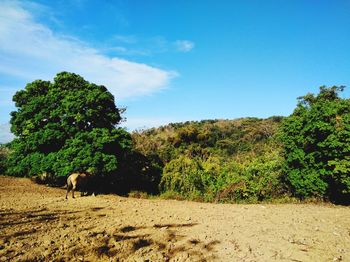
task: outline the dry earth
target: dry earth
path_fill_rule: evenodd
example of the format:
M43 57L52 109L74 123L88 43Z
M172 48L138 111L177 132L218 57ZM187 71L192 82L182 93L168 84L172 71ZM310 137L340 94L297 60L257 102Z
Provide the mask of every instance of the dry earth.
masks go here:
M64 199L65 193L64 189L52 188L32 183L29 179L4 177L0 175L0 260L20 261L24 260L45 261L59 260L66 261L240 261L350 261L350 208L330 205L283 204L277 205L247 205L213 204L180 201L135 199L109 195L81 197L78 193L76 199Z

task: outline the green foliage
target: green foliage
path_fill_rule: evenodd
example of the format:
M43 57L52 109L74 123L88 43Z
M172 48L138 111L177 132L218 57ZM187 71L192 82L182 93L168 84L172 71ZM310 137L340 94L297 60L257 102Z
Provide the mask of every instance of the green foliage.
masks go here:
M195 158L193 159L182 155L166 164L164 168L163 173L161 184L162 191L171 191L178 192L183 195L193 197L201 194L205 190L204 179L204 171L201 165L201 161Z
M258 201L271 198L283 193L283 188L280 180L282 159L280 155L280 146L274 137L281 121L280 116L267 119L248 118L235 120L211 120L173 124L163 127L132 133L135 148L145 156L151 158L158 158L163 169L160 188L163 197L187 198L192 200L211 201Z
M120 164L131 149L131 137L124 129L114 127L122 120L120 114L122 109L116 108L113 95L103 86L99 86L88 82L78 75L72 73L62 72L55 77L53 82L37 80L26 85L25 89L18 91L13 97L17 110L11 113L11 131L18 137L9 145L12 151L8 159L7 174L14 176L33 176L45 173L52 174L57 177L67 176L71 172L89 172L106 177L117 174Z
M292 115L284 120L282 125L280 137L284 146L285 168L284 166L285 180L289 185L294 194L302 198L309 197L320 197L339 200L349 198L350 186L350 100L339 98L339 92L343 91L343 87L338 87L334 86L329 88L322 86L317 96L310 94L300 98L297 106Z
M271 152L267 151L258 155L250 153L246 154L244 161L232 161L228 163L226 169L220 176L217 184L220 186L216 195L216 200L247 200L251 202L262 201L262 200L271 199L280 196L284 191L283 187L280 180L282 159L277 147Z
M176 192L187 198L208 201L238 201L242 200L259 201L275 197L282 193L283 189L280 180L282 159L278 150L270 152L264 152L258 156L251 152L232 158L224 158L213 155L204 161L199 158L190 158L182 155L166 164L163 173L161 184L161 188L163 192L167 191Z
M124 193L145 191L154 194L160 192L163 198L188 199L206 201L254 202L275 199L290 199L290 195L301 198L328 199L346 202L350 202L350 100L339 98L339 92L343 91L343 87L321 87L318 95L309 94L300 98L297 107L289 118L273 117L267 119L247 118L232 120L209 120L171 124L158 128L129 133L115 126L122 120L121 115L123 109L115 107L114 98L104 86L99 86L88 82L76 74L64 72L57 74L53 82L38 80L28 84L24 89L17 92L13 97L17 110L11 113L11 130L18 137L5 147L0 147L0 175L4 172L13 176L38 176L42 179L64 177L74 171L87 171L98 175L103 178L104 188Z

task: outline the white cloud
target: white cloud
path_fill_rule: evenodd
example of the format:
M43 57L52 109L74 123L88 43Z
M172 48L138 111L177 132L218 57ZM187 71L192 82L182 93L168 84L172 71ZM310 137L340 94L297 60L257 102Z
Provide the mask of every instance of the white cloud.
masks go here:
M105 85L118 99L146 95L166 87L171 79L178 74L173 71L168 71L145 64L133 62L123 59L104 55L98 50L89 46L78 39L72 37L55 34L49 27L36 21L33 13L27 10L21 2L13 1L0 1L0 73L27 81L32 81L35 79L51 80L57 72L64 71L68 71L80 74L86 79L95 83Z
M0 124L0 144L8 143L14 139L14 135L11 133L10 128L10 124Z
M177 40L175 43L175 45L178 51L183 52L187 52L191 51L194 47L195 46L194 42L187 40Z

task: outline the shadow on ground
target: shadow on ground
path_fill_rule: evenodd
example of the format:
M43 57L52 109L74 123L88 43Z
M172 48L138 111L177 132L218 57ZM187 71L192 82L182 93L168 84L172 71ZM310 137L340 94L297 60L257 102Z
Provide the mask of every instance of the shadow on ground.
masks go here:
M122 261L127 260L131 261L141 258L145 261L156 261L185 260L205 261L214 259L213 250L219 241L206 242L183 234L184 229L197 226L197 223L185 223L171 224L167 223L148 226L125 225L120 227L106 227L102 229L99 225L100 219L108 219L104 213L104 208L98 207L94 207L78 211L62 210L49 210L45 208L28 211L19 211L11 209L0 210L0 256L9 260L59 260L63 261L78 260L111 260Z
M177 260L188 259L196 261L205 261L214 259L215 257L212 253L216 245L220 243L220 241L216 241L204 242L198 239L191 238L180 233L182 228L192 227L198 225L195 223L189 223L185 224L156 224L151 227L147 227L125 226L117 229L111 234L105 236L99 246L95 248L95 252L99 258L111 258L116 257L122 261L125 260L131 260L142 257L147 261L169 261L176 257Z

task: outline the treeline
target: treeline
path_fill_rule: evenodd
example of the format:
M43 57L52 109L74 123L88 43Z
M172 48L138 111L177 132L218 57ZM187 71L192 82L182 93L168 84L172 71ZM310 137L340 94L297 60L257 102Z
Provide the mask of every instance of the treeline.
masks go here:
M183 198L206 201L254 202L266 200L294 197L301 199L313 198L340 203L350 203L350 100L339 97L344 87L327 87L322 86L318 95L308 94L299 98L297 106L293 113L287 117L272 117L267 119L245 118L234 120L212 120L174 124L132 133L134 148L158 166L162 167L162 174L160 179L159 188L162 194Z
M14 95L13 99L17 110L11 113L11 130L17 137L7 145L0 146L0 174L15 176L35 177L37 181L57 185L64 183L65 177L73 172L88 172L94 174L96 187L105 192L127 193L134 190L170 197L203 201L234 202L252 202L294 198L303 199L313 198L341 203L350 203L350 100L339 96L345 87L321 87L318 95L308 94L299 98L297 107L289 117L271 117L267 119L247 118L232 120L208 120L197 122L176 123L161 127L129 133L118 126L123 119L122 114L125 109L116 107L114 97L105 87L88 82L78 75L62 71L55 77L53 82L37 80L28 84Z
M280 182L282 160L281 155L281 147L276 138L276 134L282 121L282 117L272 117L268 119L246 118L234 120L207 120L199 122L191 122L172 124L162 127L132 133L134 148L144 155L154 163L162 167L162 175L160 181L159 188L162 193L175 197L181 197L194 200L213 201L232 201L249 200L254 201L274 198L282 194L285 190Z

